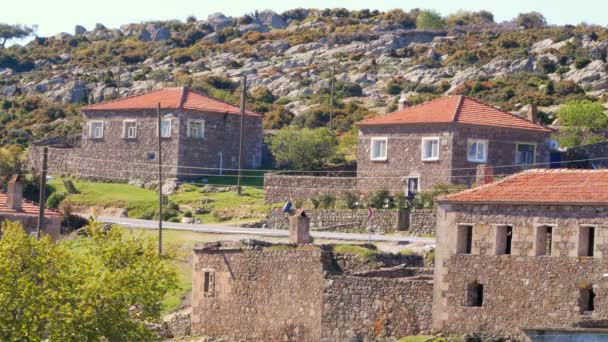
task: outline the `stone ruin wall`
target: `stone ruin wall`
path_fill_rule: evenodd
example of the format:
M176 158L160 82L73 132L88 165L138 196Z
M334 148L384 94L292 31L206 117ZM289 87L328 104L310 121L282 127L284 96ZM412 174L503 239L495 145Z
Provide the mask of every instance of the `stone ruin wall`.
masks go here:
M266 203L281 203L291 198L292 201L297 200L305 200L323 194L330 194L338 196L346 192L355 192L357 179L354 177L329 177L307 176L297 176L273 174L265 174L264 181L265 199Z

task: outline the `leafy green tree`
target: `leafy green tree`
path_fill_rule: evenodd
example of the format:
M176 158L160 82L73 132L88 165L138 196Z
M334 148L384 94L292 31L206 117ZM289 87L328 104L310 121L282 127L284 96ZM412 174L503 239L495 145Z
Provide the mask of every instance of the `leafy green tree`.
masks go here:
M603 133L608 127L608 115L606 115L604 108L600 103L588 101L572 101L561 107L557 112L558 117L565 128L560 132L559 136L560 144L566 147L574 146L591 143L604 140Z
M38 341L46 339L53 341L139 341L156 339L155 335L145 324L160 321L161 306L160 301L176 284L176 274L168 261L158 256L155 241L127 235L119 228L102 229L102 225L95 223L85 228L90 237L67 242L54 243L47 237L38 240L28 235L19 224L6 222L2 225L2 237L0 244L0 339L4 341Z
M439 29L443 29L446 27L446 23L438 12L431 10L422 10L418 15L416 22L416 28L421 29L434 30Z
M6 147L0 147L0 189L2 186L10 176L10 175L15 173L19 173L21 168L21 157L23 153L23 148L17 145L13 145Z
M281 166L290 167L297 170L317 170L330 163L336 156L337 140L334 134L326 128L308 129L309 128L299 129L293 126L289 126L277 131L276 135L268 139L271 151L277 163Z
M494 22L494 17L492 13L484 10L478 12L464 11L460 11L447 17L446 21L448 26L452 27L455 26L461 26L473 24L492 23Z
M534 28L539 28L546 27L547 23L546 19L541 13L533 11L528 13L520 13L515 20L515 23L519 26L523 27L527 29Z
M0 47L4 48L7 41L13 39L22 39L27 37L31 35L35 32L36 28L35 26L31 27L23 25L13 25L2 23L0 23Z

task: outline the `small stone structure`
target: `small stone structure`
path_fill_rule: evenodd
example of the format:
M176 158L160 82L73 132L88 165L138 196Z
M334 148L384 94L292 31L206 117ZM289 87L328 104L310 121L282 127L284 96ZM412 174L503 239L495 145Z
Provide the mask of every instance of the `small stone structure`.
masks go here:
M253 244L215 243L195 247L193 268L192 334L253 341L340 341L354 339L363 341L396 339L402 336L430 332L432 281L427 271L409 267L405 264L389 269L368 268L377 262L348 262L353 256L338 261L333 253L313 246L303 247L308 249L277 250ZM346 270L341 268L340 264L351 266ZM418 266L419 260L410 259Z
M294 244L299 245L309 244L311 240L310 235L310 220L307 216L304 210L297 210L296 213L289 218L290 224L290 232L289 237L290 243Z

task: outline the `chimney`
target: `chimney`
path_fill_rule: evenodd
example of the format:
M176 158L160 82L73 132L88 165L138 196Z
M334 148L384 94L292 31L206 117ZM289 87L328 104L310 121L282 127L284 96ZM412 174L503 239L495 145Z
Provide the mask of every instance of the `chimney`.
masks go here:
M16 174L12 175L8 184L7 199L7 208L12 210L19 211L22 209L22 191L21 176Z
M398 111L401 111L409 107L410 107L410 103L403 97L402 96L398 102Z
M476 169L476 185L479 186L491 183L494 181L494 171L493 167L487 164L479 164Z
M538 119L538 112L537 105L535 104L529 104L527 112L527 119L532 122L537 123Z
M290 217L290 228L289 237L290 243L299 245L308 244L310 243L310 217L309 219L303 209L298 209L294 215Z

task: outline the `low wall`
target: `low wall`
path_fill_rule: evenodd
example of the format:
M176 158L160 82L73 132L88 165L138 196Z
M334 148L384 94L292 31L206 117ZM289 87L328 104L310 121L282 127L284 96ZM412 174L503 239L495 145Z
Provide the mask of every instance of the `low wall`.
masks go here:
M429 280L405 278L364 277L347 275L329 276L323 293L323 304L321 341L346 341L351 340L366 341L393 340L405 336L429 333L431 328L432 300L432 293L433 283Z
M306 214L310 219L311 229L315 230L322 229L330 231L345 231L361 229L367 229L368 223L367 224L368 211L364 209L352 210L346 209L342 210L338 209L307 209ZM399 218L400 214L398 210L382 209L374 209L374 216L369 224L374 231L384 233L393 232L400 229ZM279 207L270 211L267 218L267 224L270 229L289 229L289 220ZM406 215L405 211L402 215Z
M288 199L297 200L303 200L323 194L332 194L337 196L343 193L348 192L355 191L357 180L355 177L328 177L306 176L298 176L271 174L266 174L264 178L265 200L268 203L284 202Z
M408 231L413 234L418 235L436 234L437 218L437 214L435 209L413 209L410 211L409 218L410 222Z

